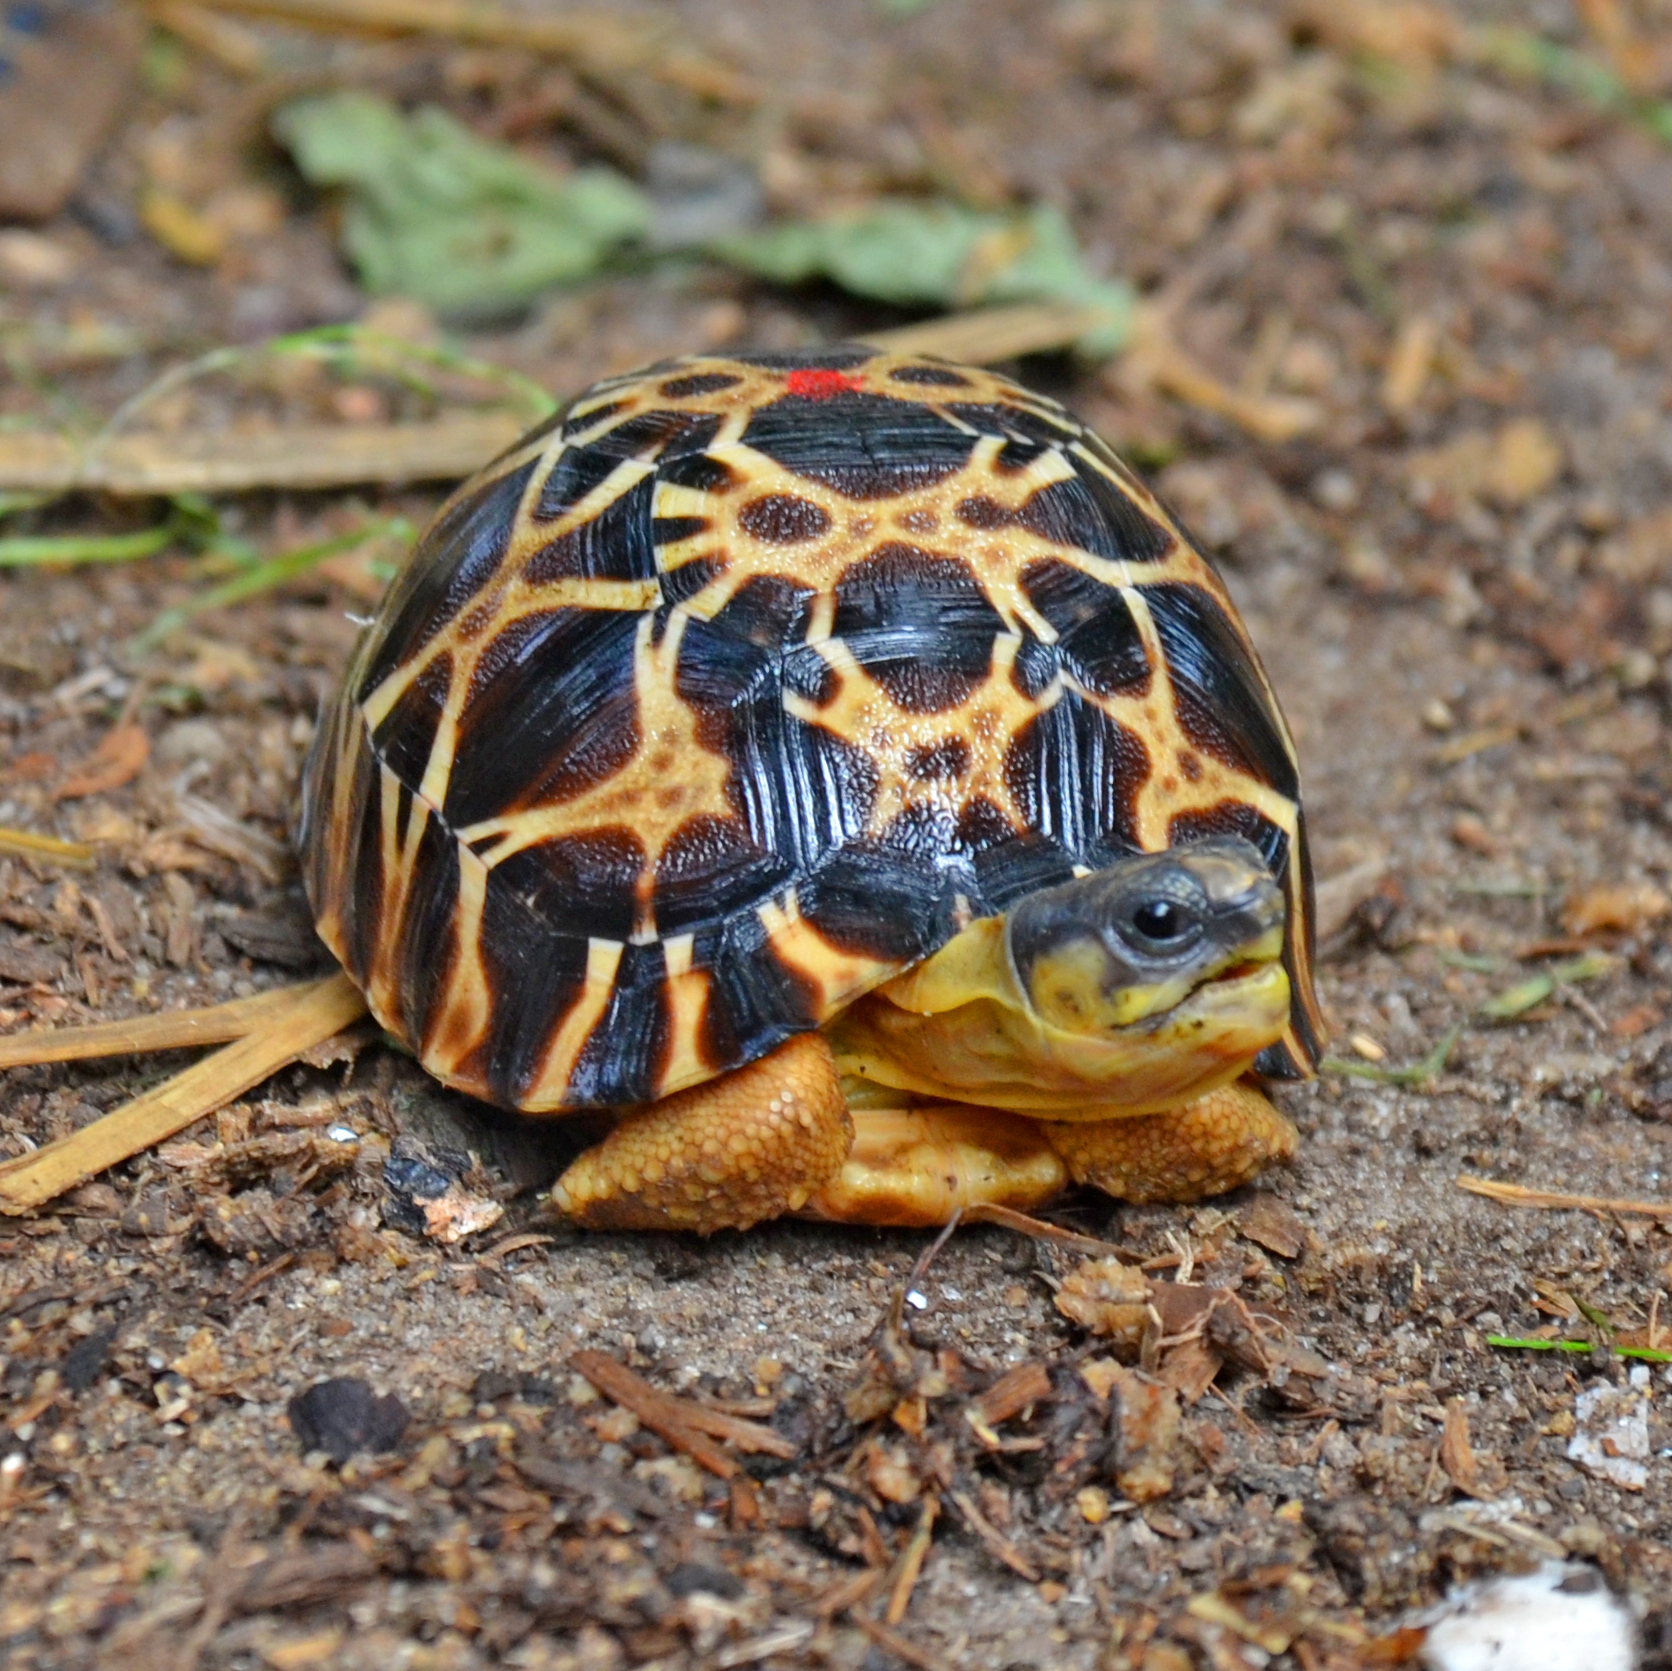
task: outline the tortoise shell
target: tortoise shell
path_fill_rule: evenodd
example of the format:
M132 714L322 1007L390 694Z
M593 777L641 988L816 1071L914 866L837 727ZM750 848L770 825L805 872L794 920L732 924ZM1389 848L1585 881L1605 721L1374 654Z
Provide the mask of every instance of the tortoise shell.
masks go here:
M1287 891L1292 1026L1258 1065L1276 1076L1309 1072L1321 1038L1310 974L1310 882L1293 747L1273 693L1221 580L1172 516L1103 442L1056 403L989 371L861 347L677 360L597 383L452 495L364 635L308 761L300 834L319 931L387 1026L443 1081L499 1105L534 1111L643 1104L757 1058L933 951L968 922L1121 856L1230 833L1253 841Z

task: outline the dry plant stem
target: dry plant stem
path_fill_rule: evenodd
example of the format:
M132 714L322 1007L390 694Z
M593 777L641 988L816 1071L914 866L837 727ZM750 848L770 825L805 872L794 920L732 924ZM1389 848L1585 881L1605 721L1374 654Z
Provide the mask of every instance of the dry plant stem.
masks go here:
M917 1646L884 1624L855 1609L851 1615L856 1625L869 1637L887 1652L921 1671L949 1671L948 1662L936 1655Z
M1460 1189L1509 1205L1551 1210L1574 1209L1597 1212L1647 1216L1672 1220L1672 1202L1656 1202L1538 1190L1506 1182L1460 1174L1455 1181Z
M654 13L633 24L602 10L564 14L548 9L521 11L482 0L199 0L208 9L229 11L339 33L434 36L484 46L506 46L575 62L584 69L603 74L634 70L726 102L750 105L762 98L762 88L751 78L715 60L671 46L667 24Z
M0 827L0 854L9 854L58 864L71 868L89 870L96 868L97 857L93 849L84 845L7 827Z
M0 1038L0 1069L39 1064L225 1043L244 1037L292 1007L307 986L293 985L207 1007L159 1013L86 1026L26 1033Z
M1118 1258L1127 1263L1134 1263L1134 1256L1129 1251L1109 1242L1076 1233L1002 1205L987 1203L976 1203L964 1208L963 1222L986 1222L1013 1230L1036 1239L1047 1240L1071 1250L1095 1257Z
M55 493L86 489L121 496L162 496L186 492L223 493L263 488L315 489L373 482L448 480L464 477L516 441L527 425L509 413L466 413L422 423L294 426L254 433L203 431L180 436L134 433L86 445L56 434L20 432L0 436L0 491Z
M886 1623L891 1626L898 1625L904 1617L931 1545L933 1527L939 1512L939 1498L932 1494L924 1499L918 1523L903 1554L885 1615Z
M1105 312L1096 308L1064 303L1027 303L955 314L918 324L867 334L857 340L895 352L935 355L974 364L989 364L1021 355L1059 350L1109 322Z
M197 432L175 437L140 432L84 445L59 435L23 432L0 436L0 491L52 493L85 490L145 498L184 492L225 493L262 489L317 489L357 484L462 479L518 440L527 425L507 412L459 414L421 423L294 426L254 433ZM891 350L930 353L980 364L1064 346L1105 320L1097 310L1053 304L1025 305L963 313L863 339Z
M1154 388L1188 405L1226 418L1260 441L1277 444L1318 429L1325 415L1317 402L1299 398L1248 395L1222 382L1179 346L1173 337L1169 318L1163 309L1142 305L1137 309L1131 350L1119 361L1115 376L1123 385Z
M961 1516L989 1552L996 1559L1030 1583L1037 1583L1041 1576L1037 1568L1006 1538L985 1517L966 1494L953 1489L948 1496Z
M230 1103L306 1051L359 1019L366 1012L363 998L346 975L338 974L308 987L295 989L295 1002L272 1016L266 1025L91 1124L35 1152L0 1165L0 1214L17 1215L31 1212L110 1167L128 1159Z
M615 1359L598 1351L579 1351L570 1357L568 1365L614 1402L635 1414L643 1425L720 1477L728 1480L739 1472L739 1463L710 1439L710 1435L730 1440L741 1448L789 1459L796 1454L795 1447L772 1430L662 1393Z

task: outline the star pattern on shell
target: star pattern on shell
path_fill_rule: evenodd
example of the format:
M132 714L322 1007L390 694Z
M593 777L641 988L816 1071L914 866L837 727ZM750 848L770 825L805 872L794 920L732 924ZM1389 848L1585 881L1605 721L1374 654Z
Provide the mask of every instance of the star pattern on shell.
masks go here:
M309 764L302 837L321 931L383 1020L440 1079L492 1101L533 1111L640 1104L716 1076L823 1022L979 917L1120 856L1220 834L1246 835L1290 892L1288 964L1299 998L1289 1036L1262 1064L1271 1072L1302 1071L1315 1059L1305 849L1293 748L1268 682L1222 582L1166 508L1098 437L1057 404L993 372L857 347L777 355L692 357L598 383L459 490L441 511L364 638Z

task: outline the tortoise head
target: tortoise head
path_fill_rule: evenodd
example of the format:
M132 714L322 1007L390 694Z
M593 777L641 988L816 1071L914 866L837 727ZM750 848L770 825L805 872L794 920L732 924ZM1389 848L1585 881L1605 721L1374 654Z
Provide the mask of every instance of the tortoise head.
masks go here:
M863 1000L828 1029L842 1072L872 1085L1069 1120L1092 1120L1171 1109L1241 1075L1288 1025L1292 993L1283 960L1287 901L1262 856L1245 840L1217 838L1153 854L1138 854L1020 901L1005 915L978 919L924 962Z
M1222 981L1235 986L1238 1005L1286 1016L1289 998L1280 962L1284 942L1285 898L1257 849L1242 839L1222 838L1133 858L1031 896L1014 907L1007 920L1008 949L1018 985L1033 1014L1050 1027L1070 1034L1106 1036L1176 1009L1198 989Z

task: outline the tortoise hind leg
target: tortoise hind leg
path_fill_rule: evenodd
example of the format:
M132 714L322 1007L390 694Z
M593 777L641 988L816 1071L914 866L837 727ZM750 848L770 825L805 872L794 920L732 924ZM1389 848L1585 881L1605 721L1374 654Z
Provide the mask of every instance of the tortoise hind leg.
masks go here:
M839 1171L852 1143L853 1129L829 1047L819 1034L797 1035L765 1057L720 1078L676 1094L626 1117L601 1143L579 1156L552 1188L553 1205L572 1221L590 1229L692 1229L704 1234L727 1228L740 1229L803 1207L812 1193Z
M1225 1086L1173 1111L1094 1122L1050 1122L1041 1127L1075 1179L1128 1202L1190 1202L1240 1187L1273 1163L1294 1157L1299 1135L1291 1122L1251 1085L1241 1082Z

